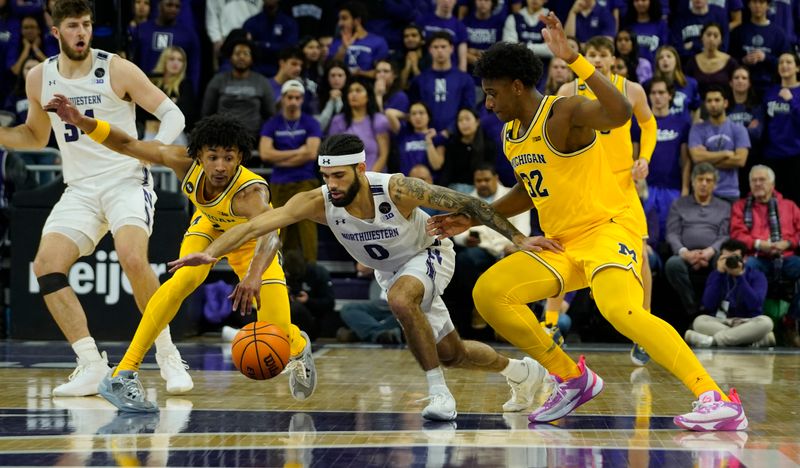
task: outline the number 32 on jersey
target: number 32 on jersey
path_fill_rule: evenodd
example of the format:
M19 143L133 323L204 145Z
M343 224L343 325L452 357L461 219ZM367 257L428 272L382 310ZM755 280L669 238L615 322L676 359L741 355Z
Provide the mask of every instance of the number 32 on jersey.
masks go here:
M521 172L520 175L521 180L525 183L531 198L544 197L550 196L548 190L542 186L543 184L543 176L540 170L534 170L527 173Z

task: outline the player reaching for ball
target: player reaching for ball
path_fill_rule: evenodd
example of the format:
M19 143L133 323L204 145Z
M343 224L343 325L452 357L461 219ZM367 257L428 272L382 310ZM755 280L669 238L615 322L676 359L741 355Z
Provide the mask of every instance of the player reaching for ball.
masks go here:
M64 95L56 95L44 108L57 113L64 122L76 126L98 142L115 151L147 162L164 165L172 169L181 181L181 189L197 209L181 244L181 255L201 251L225 231L271 209L269 186L263 178L241 166L243 158L250 155L252 143L248 130L233 118L217 115L206 117L196 124L188 146L166 145L158 141L139 141L107 122L83 115ZM307 335L291 323L289 302L284 273L278 261L279 233L268 233L231 251L226 258L240 280L232 296L234 309L249 310L254 299L258 308L258 320L275 324L289 336L291 352L289 384L292 396L300 401L310 397L316 387L316 372ZM121 362L100 384L100 394L123 411L158 412L156 404L146 400L137 374L140 364L158 334L174 317L184 299L203 283L209 273L211 265L182 269L160 287L149 301L131 344Z
M426 374L429 388L429 404L423 409L422 416L430 420L450 421L456 418L456 403L446 384L440 363L450 367L499 372L507 378L512 390L512 398L503 405L504 411L520 411L531 405L534 395L545 375L542 366L528 357L523 360L508 359L484 343L462 340L453 326L449 313L440 295L452 277L456 259L451 240L437 241L425 231L428 216L419 207L450 211L466 211L511 240L520 248L526 250L559 249L558 245L541 237L527 238L482 200L399 174L385 174L366 171L364 144L356 135L341 134L328 137L320 146L318 160L325 186L296 194L285 205L232 228L209 245L203 252L191 254L171 263L173 270L182 271L181 267L214 263L217 258L277 229L305 219L328 225L338 240L357 261L374 269L377 281L386 292L389 306L403 328L410 350Z

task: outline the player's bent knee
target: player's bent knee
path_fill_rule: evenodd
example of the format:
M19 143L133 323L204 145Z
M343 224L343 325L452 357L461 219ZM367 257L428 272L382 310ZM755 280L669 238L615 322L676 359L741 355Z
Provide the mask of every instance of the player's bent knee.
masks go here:
M146 252L142 252L138 250L127 250L122 252L118 251L119 261L124 271L128 274L142 274L147 272L151 267L148 260Z
M506 288L502 286L499 282L494 280L491 276L485 274L480 276L473 289L472 293L474 302L480 311L481 306L494 302L506 300Z
M65 288L69 287L69 283L66 274L57 272L55 273L49 273L36 277L39 285L40 292L43 296L46 295L51 294Z

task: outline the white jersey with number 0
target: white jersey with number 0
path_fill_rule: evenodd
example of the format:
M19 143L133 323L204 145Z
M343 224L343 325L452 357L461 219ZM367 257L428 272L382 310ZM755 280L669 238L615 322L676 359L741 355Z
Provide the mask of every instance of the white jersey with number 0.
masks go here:
M86 76L74 79L64 78L58 71L58 56L51 57L44 63L41 100L42 105L46 105L56 93L65 95L83 114L104 120L137 138L135 122L135 104L119 98L112 89L109 69L113 54L97 49L91 49L93 66ZM55 113L48 113L58 144L62 159L64 181L69 184L88 180L101 175L104 179L97 179L97 183L107 182L107 178L134 177L141 176L143 165L135 159L116 153L93 141L79 129L72 125L64 123Z
M429 215L418 208L414 209L409 219L405 218L392 201L389 192L389 181L393 174L366 172L374 202L375 211L373 220L365 220L350 215L345 208L333 206L327 186L323 185L322 190L325 201L325 212L328 225L336 238L345 248L355 260L378 271L394 272L428 247L441 244L435 238L427 235L425 227ZM441 242L442 247L452 246L450 239Z

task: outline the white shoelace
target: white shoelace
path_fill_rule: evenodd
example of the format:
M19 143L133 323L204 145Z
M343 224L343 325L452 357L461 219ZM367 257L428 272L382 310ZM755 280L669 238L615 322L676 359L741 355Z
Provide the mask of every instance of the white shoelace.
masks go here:
M433 404L437 404L442 405L446 402L447 398L447 394L443 393L436 393L415 401L418 403L429 401Z
M175 354L169 354L165 359L164 364L167 365L181 369L188 370L189 366L187 362Z
M289 362L282 373L288 373L293 372L296 378L301 379L304 383L307 379L307 370L305 364L302 359L296 359Z
M548 398L547 403L546 401L545 406L558 395L562 399L566 397L566 394L562 387L563 382L560 384L552 374L548 376L549 382L553 388L551 394Z
M67 381L71 381L75 378L82 374L86 367L86 365L82 364L79 359L77 366L69 376Z
M137 401L142 401L144 398L144 391L143 387L138 379L138 374L134 372L132 378L122 378L123 388L126 395L131 399Z

